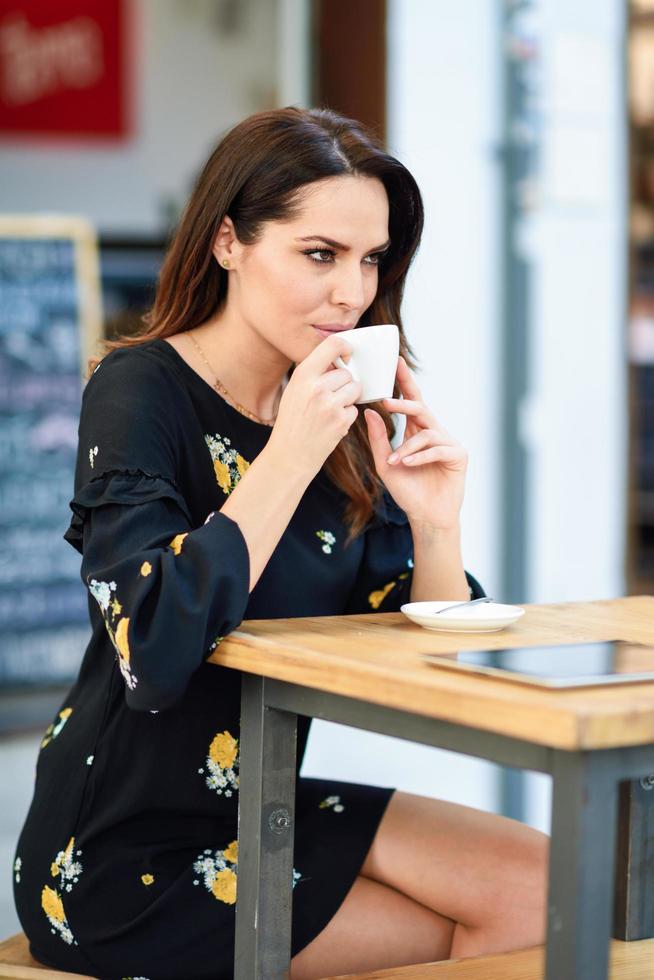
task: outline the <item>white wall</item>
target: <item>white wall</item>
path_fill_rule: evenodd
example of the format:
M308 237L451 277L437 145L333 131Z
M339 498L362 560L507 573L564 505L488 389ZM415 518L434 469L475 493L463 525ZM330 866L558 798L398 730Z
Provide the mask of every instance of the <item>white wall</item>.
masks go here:
M208 152L224 130L248 114L276 104L278 63L277 0L241 4L237 30L227 34L217 18L221 7L210 0L135 0L125 8L131 10L130 36L134 49L134 136L117 143L18 141L1 141L3 179L0 183L0 211L31 213L41 211L83 214L102 232L154 234L167 229L169 203L182 204Z
M572 4L541 0L540 29L543 42L543 159L538 208L530 234L534 274L531 323L530 395L524 408L523 439L529 455L528 492L530 518L527 539L528 576L527 599L537 603L614 597L624 594L624 557L626 525L627 434L625 289L627 252L626 209L627 184L623 72L625 5L621 0L576 0ZM532 775L526 780L526 818L535 825L548 830L552 781L549 777Z
M627 250L626 221L625 107L623 101L624 4L619 0L575 0L574 5L542 0L544 118L541 199L533 234L534 288L532 322L531 398L527 406L524 438L529 454L529 495L531 516L528 539L528 597L538 602L614 597L624 593L623 563L626 515L627 435L625 288Z

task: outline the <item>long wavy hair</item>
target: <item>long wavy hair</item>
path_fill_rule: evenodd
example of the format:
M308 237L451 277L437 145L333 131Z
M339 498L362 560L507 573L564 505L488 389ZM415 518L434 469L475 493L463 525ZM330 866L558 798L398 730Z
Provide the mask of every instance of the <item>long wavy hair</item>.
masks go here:
M153 307L143 318L145 328L136 334L104 342L103 356L115 348L130 347L158 338L166 338L200 325L216 314L226 301L228 276L212 255L212 247L223 218L229 214L241 244L256 244L264 222L287 219L298 213L299 190L312 182L342 175L364 176L380 179L389 199L389 249L380 261L377 294L356 326L395 322L400 329L400 352L412 367L416 363L403 331L400 309L407 271L419 245L424 219L421 195L415 179L401 163L386 152L378 138L359 123L323 108L304 109L288 107L253 114L229 130L217 145L201 173L179 222L161 268ZM326 474L349 498L345 511L349 543L364 528L383 492L369 445L365 420L361 414L326 461ZM380 402L373 406L384 419L390 439L394 435L394 420ZM93 358L88 364L91 372L101 358Z

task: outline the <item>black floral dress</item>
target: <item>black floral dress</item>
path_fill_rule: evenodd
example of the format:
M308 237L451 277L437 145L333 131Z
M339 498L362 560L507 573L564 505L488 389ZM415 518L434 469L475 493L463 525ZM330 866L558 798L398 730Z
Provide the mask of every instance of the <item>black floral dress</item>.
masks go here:
M387 494L364 533L345 548L344 495L320 472L310 485L255 588L249 595L249 557L240 528L219 509L269 438L270 429L239 414L192 370L169 343L157 340L108 354L90 378L83 395L72 521L64 537L82 554L81 577L87 590L92 633L77 680L42 740L33 801L17 847L14 870L16 908L35 957L56 968L109 979L194 980L232 977L237 867L237 807L239 772L240 673L204 661L241 619L330 615L395 610L408 598L412 572L412 540L406 516ZM355 880L393 790L302 777L298 780L295 840L292 951L297 953L327 925ZM310 720L300 718L298 768L306 745Z

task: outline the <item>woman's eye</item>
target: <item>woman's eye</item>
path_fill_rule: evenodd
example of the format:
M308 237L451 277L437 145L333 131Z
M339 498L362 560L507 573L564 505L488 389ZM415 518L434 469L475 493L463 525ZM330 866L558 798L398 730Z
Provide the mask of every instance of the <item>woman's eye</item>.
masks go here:
M312 261L318 264L329 264L334 261L335 252L327 249L316 249L304 252ZM363 260L365 264L369 265L378 266L384 253L375 253L368 256ZM319 258L314 257L319 255Z
M320 249L316 249L314 250L306 251L304 254L308 255L312 260L318 264L327 264L332 261L335 254L332 250ZM313 256L321 256L320 258L316 258ZM327 259L323 257L327 255Z

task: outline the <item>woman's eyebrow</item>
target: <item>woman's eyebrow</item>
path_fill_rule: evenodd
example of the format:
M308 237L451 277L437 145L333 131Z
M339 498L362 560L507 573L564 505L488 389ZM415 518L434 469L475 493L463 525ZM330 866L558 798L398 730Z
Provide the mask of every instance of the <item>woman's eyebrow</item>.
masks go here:
M322 235L312 235L296 238L296 241L307 242L319 240L336 249L338 249L346 252L350 250L350 247ZM383 250L390 246L392 240L388 239L387 241L378 246L373 247L369 252L374 252Z

